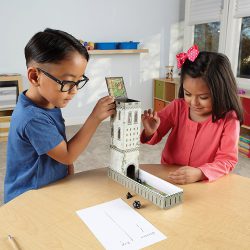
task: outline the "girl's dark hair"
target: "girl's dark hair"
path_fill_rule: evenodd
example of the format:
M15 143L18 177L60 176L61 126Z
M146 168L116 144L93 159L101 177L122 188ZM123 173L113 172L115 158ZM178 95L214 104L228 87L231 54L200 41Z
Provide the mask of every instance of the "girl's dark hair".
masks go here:
M25 48L25 55L27 68L31 61L34 61L38 63L57 63L62 60L67 59L71 53L76 51L80 53L88 62L89 58L89 55L86 49L76 38L69 34L63 31L46 28L44 31L36 33L30 40L27 44Z
M197 58L192 62L187 59L182 66L181 70L180 79L179 98L184 98L183 80L185 80L185 76L187 75L193 78L202 78L206 82L209 89L210 89L212 101L212 121L214 122L220 119L220 118L224 118L227 112L233 110L236 112L238 120L242 123L243 121L243 113L241 103L239 97L237 93L237 86L235 78L232 71L230 62L228 58L223 54L212 52L200 52Z

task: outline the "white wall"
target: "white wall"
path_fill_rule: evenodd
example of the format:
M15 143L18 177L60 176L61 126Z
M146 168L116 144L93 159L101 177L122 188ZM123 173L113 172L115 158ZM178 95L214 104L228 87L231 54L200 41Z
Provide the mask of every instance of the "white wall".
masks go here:
M29 39L37 32L49 27L66 31L80 39L96 42L115 41L141 41L141 47L150 49L148 54L124 55L92 55L86 73L90 80L84 89L80 90L75 98L63 111L64 116L67 124L77 124L82 122L90 113L96 102L99 98L108 94L104 78L106 76L124 76L128 97L142 101L142 109L152 107L152 78L164 76L164 66L169 65L169 60L170 36L171 30L179 21L184 19L184 0L125 0L93 0L89 1L83 0L21 0L0 0L0 73L21 73L24 77L24 87L28 89L24 55L24 48Z

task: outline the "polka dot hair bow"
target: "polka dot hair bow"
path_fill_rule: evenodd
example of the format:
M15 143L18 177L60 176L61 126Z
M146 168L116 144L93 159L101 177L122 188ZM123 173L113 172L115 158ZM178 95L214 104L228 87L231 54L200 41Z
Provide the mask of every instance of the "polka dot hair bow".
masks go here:
M197 45L193 45L187 52L188 53L183 52L176 55L177 63L177 67L180 68L181 68L184 63L186 60L187 59L193 62L194 62L194 61L197 57L199 53L198 47Z

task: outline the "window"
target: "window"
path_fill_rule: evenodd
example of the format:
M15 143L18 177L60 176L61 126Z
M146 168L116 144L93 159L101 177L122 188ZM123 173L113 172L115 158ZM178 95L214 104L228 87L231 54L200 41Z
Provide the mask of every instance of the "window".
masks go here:
M245 88L250 89L250 0L244 0L186 0L185 11L184 40L184 46L183 50L186 51L195 43L199 46L200 50L218 52L226 54L231 62L233 71L236 77L237 83L240 88Z
M200 51L206 51L217 52L219 48L219 44L220 26L220 22L210 22L212 23L199 24L195 25L194 28L194 44L197 44L199 48Z
M138 123L138 113L139 112L135 111L134 118L134 123Z
M250 17L246 17L242 18L241 32L240 37L239 51L238 58L237 77L244 78L250 78Z
M111 137L114 137L114 128L112 124L111 129Z
M197 44L200 50L203 50L216 52L220 51L222 44L223 46L225 30L221 30L221 26L226 23L226 19L224 18L224 14L227 10L224 3L230 0L186 0L185 13L185 19L184 42L184 51L191 47L193 44Z
M118 114L118 120L121 120L121 111L119 111Z
M132 122L132 112L129 112L128 115L128 124L131 124ZM130 130L131 130L131 129L130 128Z
M122 139L121 138L121 131L119 127L118 129L118 140Z

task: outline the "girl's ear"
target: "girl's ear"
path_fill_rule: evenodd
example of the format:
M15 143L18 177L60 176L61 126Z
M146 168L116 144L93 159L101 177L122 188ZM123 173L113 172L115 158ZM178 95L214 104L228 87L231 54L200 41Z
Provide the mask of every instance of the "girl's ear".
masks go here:
M40 85L39 82L39 73L37 69L38 68L33 67L29 67L27 71L27 76L29 80L29 81L32 85L36 87Z

